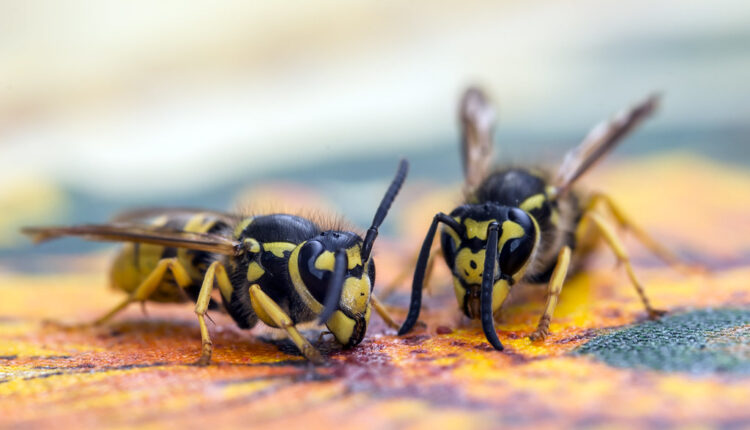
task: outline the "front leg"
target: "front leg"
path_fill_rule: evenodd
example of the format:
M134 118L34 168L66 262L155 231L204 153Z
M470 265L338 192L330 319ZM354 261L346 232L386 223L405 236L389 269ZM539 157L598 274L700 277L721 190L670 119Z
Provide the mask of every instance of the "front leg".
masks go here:
M564 283L570 263L571 255L571 248L565 245L559 252L556 264L550 280L548 286L546 306L544 312L539 321L537 328L529 337L532 341L543 340L549 335L549 328L551 317L557 305L560 292Z
M257 284L253 284L249 289L252 301L259 308L274 322L276 326L285 330L290 338L295 344L299 350L307 359L316 364L323 364L324 360L319 352L296 328L291 318L282 310L280 306L273 301Z

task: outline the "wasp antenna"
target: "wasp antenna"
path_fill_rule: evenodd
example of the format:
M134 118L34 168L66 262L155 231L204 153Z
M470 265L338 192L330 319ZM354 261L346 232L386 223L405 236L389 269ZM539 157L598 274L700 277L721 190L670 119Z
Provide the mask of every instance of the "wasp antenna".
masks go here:
M488 236L481 290L480 302L481 310L481 321L483 330L487 339L496 350L503 351L503 346L499 339L495 330L492 306L492 295L494 283L494 274L497 257L498 235L498 224L495 221L488 226Z
M409 164L407 160L402 159L399 164L397 172L389 187L380 203L375 215L371 226L368 230L362 245L362 259L365 263L369 258L373 244L378 234L378 229L386 216L408 173Z
M327 294L325 298L324 308L318 319L319 324L324 324L330 318L337 308L342 294L345 274L348 264L347 254L343 251L338 251L335 256L334 265L334 269L329 284Z

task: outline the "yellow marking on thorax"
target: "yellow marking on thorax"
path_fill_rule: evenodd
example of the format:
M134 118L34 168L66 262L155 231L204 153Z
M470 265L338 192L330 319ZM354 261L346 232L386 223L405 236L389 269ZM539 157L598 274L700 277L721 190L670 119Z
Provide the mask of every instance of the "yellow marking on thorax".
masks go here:
M544 193L539 193L525 199L518 207L526 212L534 211L533 210L541 208L545 201L546 197Z
M502 225L502 233L500 238L498 242L498 250L501 251L507 241L514 239L523 237L525 235L525 231L521 225L515 222L509 220L505 220Z
M250 217L243 219L235 228L233 232L233 237L238 238L247 227L253 222L254 218L255 217Z
M466 234L468 239L471 239L475 237L481 240L487 240L487 229L490 223L495 222L495 219L484 221L476 221L472 219L468 218L463 221L466 227Z
M284 251L292 251L298 246L293 243L287 242L270 242L268 243L264 243L262 244L264 251L270 252L277 257L284 258Z
M254 282L260 278L265 274L265 270L262 268L258 262L253 261L249 264L247 272L247 278L249 282Z
M294 248L288 260L289 274L296 292L308 308L316 314L320 314L323 310L323 305L314 298L305 285L301 278L298 261L300 249L307 242L303 242Z
M256 239L250 238L246 238L243 242L245 246L245 249L252 253L259 253L261 250L261 245Z

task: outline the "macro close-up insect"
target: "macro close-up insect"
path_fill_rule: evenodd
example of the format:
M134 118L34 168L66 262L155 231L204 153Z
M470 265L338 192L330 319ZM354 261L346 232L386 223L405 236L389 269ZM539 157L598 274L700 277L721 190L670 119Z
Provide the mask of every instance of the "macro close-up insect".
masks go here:
M535 331L528 336L532 340L543 340L549 335L550 322L566 277L579 267L582 259L592 250L598 237L606 242L624 267L650 319L656 319L665 313L652 306L630 262L629 256L608 218L613 218L617 226L631 232L657 256L673 266L681 264L674 255L630 220L608 195L600 193L587 194L571 189L575 182L657 108L658 96L652 96L595 127L578 146L567 154L556 173L548 174L536 169L513 167L490 170L495 114L484 93L474 87L465 92L460 105L459 115L462 128L462 151L465 180L464 188L465 202L448 214L439 213L434 216L418 256L413 279L409 312L399 331L400 335L408 333L418 320L426 274L429 279L430 253L439 223L444 224L440 236L442 255L452 273L454 288L459 307L468 318L480 320L485 336L496 350L504 348L495 329L495 319L512 288L518 284L547 283L546 304Z
M180 209L154 209L136 210L119 215L112 224L63 227L30 227L22 230L37 242L68 236L76 236L91 240L127 242L112 266L111 277L113 286L129 294L122 302L94 323L104 323L132 303L150 301L168 303L194 301L202 339L202 352L197 364L205 365L211 361L212 344L206 322L213 286L218 285L224 308L240 328L251 329L259 320L269 326L283 329L302 354L312 362L322 363L321 353L296 328L297 324L315 320L326 325L339 344L346 348L359 344L365 335L372 307L381 310L371 292L376 281L372 249L378 230L407 175L408 162L402 159L395 176L380 203L371 225L363 237L347 228L341 221L314 221L301 216L279 213L238 216L209 211Z

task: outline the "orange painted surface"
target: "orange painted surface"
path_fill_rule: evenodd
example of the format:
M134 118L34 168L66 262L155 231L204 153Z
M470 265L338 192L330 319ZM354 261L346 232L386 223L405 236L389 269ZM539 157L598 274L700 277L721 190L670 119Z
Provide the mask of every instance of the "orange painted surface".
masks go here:
M106 256L91 257L89 270L34 276L0 273L0 427L49 428L105 427L110 428L337 428L477 429L495 427L549 428L578 427L635 428L673 426L702 428L723 425L750 426L750 378L729 374L701 376L613 368L590 359L567 354L602 330L642 320L645 315L623 271L612 269L614 260L605 248L593 257L589 270L572 278L564 287L547 341L533 343L525 337L533 331L544 304L544 287L533 286L515 290L497 328L506 352L492 351L478 328L459 316L447 271L440 261L434 275L436 280L425 301L421 319L427 326L399 339L375 315L364 342L353 350L339 351L324 341L320 348L330 357L329 365L316 367L266 340L280 335L265 327L246 332L237 329L227 316L213 312L214 365L202 368L189 365L200 355L199 327L190 306L148 305L146 316L135 305L108 326L97 328L65 328L45 320L66 323L89 322L116 304L122 296L106 288ZM750 307L750 174L682 157L672 156L599 168L587 182L613 195L642 225L672 247L714 268L711 273L683 275L659 264L631 239L626 241L654 306L672 311L697 307ZM426 186L406 184L410 203L401 224L402 238L384 240L377 249L379 289L392 279L419 243L435 210L449 211L457 196L446 191L425 194ZM388 300L397 319L404 317L409 287L403 284ZM304 333L313 341L318 332L314 327Z

